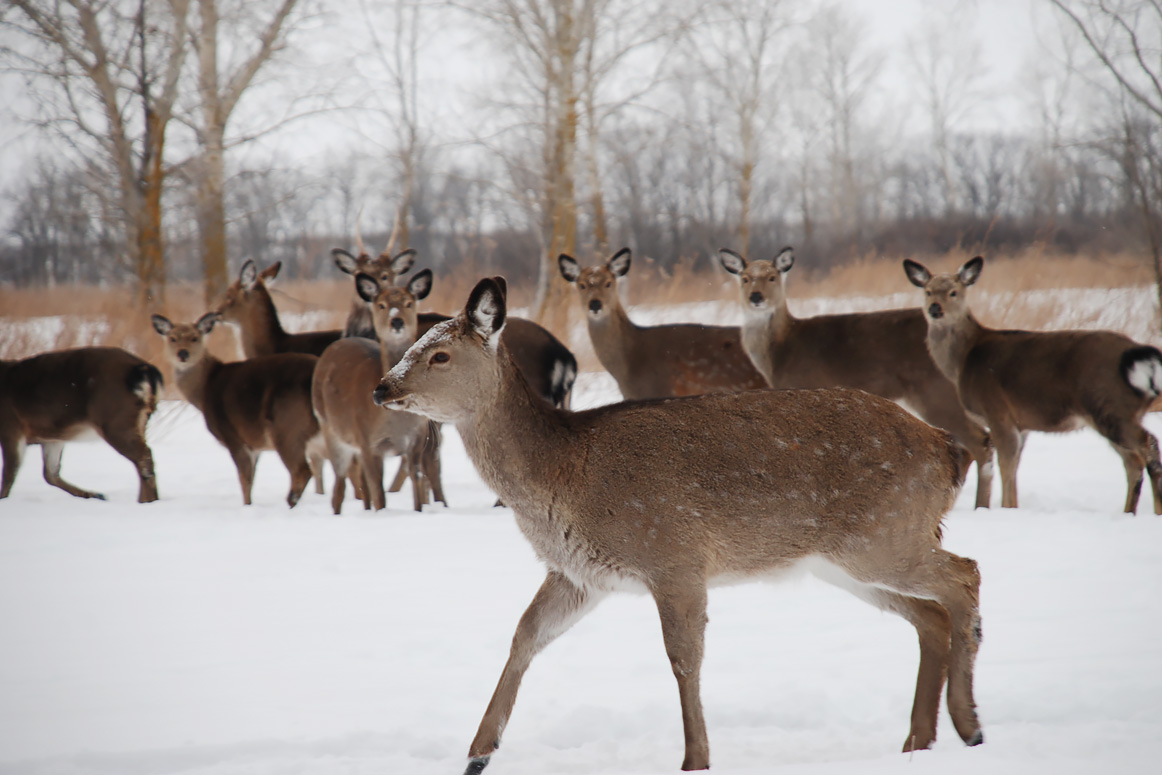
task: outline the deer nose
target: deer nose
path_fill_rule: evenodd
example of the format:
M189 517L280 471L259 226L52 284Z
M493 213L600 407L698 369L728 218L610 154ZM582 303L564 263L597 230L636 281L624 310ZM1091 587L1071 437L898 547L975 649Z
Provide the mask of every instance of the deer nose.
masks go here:
M944 313L941 306L937 303L933 303L928 307L928 312L929 316L933 319L938 319L942 317Z
M404 327L404 323L403 319L398 317L392 319L390 323L392 330L397 333L402 331Z
M372 396L373 403L378 406L383 406L386 399L387 389L381 382L373 391Z
M182 349L177 352L177 356L179 360L184 363L188 360L189 354L188 350Z
M600 312L602 308L602 302L597 299L591 299L588 306L591 313L595 313Z
M764 300L764 296L759 291L755 291L750 294L749 299L750 303L755 306L762 304Z

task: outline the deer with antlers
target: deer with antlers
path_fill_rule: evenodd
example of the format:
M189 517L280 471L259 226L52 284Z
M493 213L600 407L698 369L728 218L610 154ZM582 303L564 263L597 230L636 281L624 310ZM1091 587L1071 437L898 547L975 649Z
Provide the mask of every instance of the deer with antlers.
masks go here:
M376 403L455 424L471 460L486 483L513 509L517 524L549 572L517 627L508 661L469 750L468 774L477 774L490 762L510 718L521 681L534 656L615 590L636 588L652 595L660 617L663 640L678 685L685 736L684 770L706 769L711 763L699 689L709 585L773 578L800 566L915 625L920 641L920 663L906 751L929 747L935 740L941 693L947 679L948 708L957 732L971 746L983 741L973 699L973 668L980 638L977 565L941 548L941 523L961 487L971 457L950 435L923 422L886 399L856 390L758 390L616 404L574 413L553 408L532 393L505 345L506 289L503 278L485 278L474 287L461 314L429 330L385 376L373 395Z

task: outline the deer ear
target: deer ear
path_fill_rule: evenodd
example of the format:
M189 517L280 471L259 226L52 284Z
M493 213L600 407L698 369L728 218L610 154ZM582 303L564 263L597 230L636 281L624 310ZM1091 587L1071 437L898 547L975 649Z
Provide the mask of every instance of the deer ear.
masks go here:
M421 300L427 297L431 290L433 281L432 270L427 268L417 273L409 282L406 289L413 295L416 300Z
M361 299L368 303L373 302L380 292L380 287L378 281L373 277L364 273L357 273L355 280L356 290Z
M499 335L505 325L506 313L505 288L497 282L497 278L483 278L475 287L470 294L465 310L466 319L475 332L484 338L494 350Z
M608 267L613 274L618 277L622 277L629 271L631 263L631 251L628 247L624 247L612 256L607 263Z
M167 318L159 314L153 314L151 318L152 325L156 332L164 336L168 334L174 327L173 323Z
M718 252L718 257L720 262L724 269L732 274L738 275L746 268L746 260L737 252L727 248L721 248Z
M983 267L983 256L976 256L968 261L959 269L958 274L961 281L965 286L972 286L978 279Z
M580 267L574 258L566 254L560 254L558 258L558 263L560 271L565 280L571 283L576 282L580 275Z
M931 273L921 264L910 259L905 259L903 263L904 270L910 282L914 285L920 288L924 288L931 279Z
M242 266L239 273L239 281L244 290L250 291L253 288L257 280L257 270L253 260L248 259Z
M210 333L216 323L219 319L219 314L216 312L209 312L200 317L194 326L205 335Z
M409 248L396 255L391 261L390 265L393 272L397 275L402 275L407 273L413 266L417 253L415 249Z
M786 246L779 251L774 260L774 264L776 268L780 273L784 273L790 270L794 263L794 255L792 247Z
M276 262L259 273L259 277L265 282L272 282L277 276L281 268L281 261L276 261Z
M357 273L358 269L358 259L346 250L339 248L331 250L331 254L336 265L340 270L348 274L353 275Z

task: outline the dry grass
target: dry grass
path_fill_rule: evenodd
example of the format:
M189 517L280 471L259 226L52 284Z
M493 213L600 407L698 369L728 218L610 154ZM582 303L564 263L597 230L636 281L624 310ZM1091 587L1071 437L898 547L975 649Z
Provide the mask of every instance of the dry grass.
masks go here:
M161 366L164 362L161 338L152 331L148 314L157 311L179 322L193 321L207 309L199 285L171 285L164 302L155 309L141 309L129 288L65 287L20 290L0 288L0 357L12 359L54 349L83 345L114 344L132 351ZM1010 304L1020 305L1020 292L1042 289L1148 286L1154 282L1148 259L1141 255L1106 255L1091 257L1052 254L1031 248L1015 256L990 257L979 285L982 292L1015 293ZM684 262L668 272L647 260L634 260L626 296L628 304L672 304L705 301L734 302L735 280L716 266ZM791 299L873 297L912 292L900 266L901 257L868 256L819 277L799 263L788 278ZM346 277L323 281L277 281L271 291L288 330L341 328L353 298L352 282ZM464 269L439 275L423 308L450 313L460 307L481 273ZM231 327L225 326L211 338L211 350L226 360L240 357ZM960 252L937 256L915 256L935 272L952 271L971 256ZM511 305L520 308L531 304L533 288L516 286L510 289ZM1006 315L1005 324L1039 329L1038 320ZM581 319L574 303L569 311L574 324ZM54 327L46 318L61 317Z

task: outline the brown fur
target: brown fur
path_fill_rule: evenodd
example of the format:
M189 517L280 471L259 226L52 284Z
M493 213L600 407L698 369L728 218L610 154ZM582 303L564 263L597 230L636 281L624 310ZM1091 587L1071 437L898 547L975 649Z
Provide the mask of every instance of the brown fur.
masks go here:
M244 356L248 358L279 353L305 353L317 356L342 334L339 330L316 331L291 334L283 329L267 286L279 273L282 262L277 262L258 273L253 261L247 261L240 270L239 277L227 290L217 311L223 321L238 328Z
M173 366L179 389L188 401L203 413L208 431L229 450L237 469L245 505L251 505L251 492L258 453L263 450L275 449L292 477L287 502L293 509L312 476L307 454L313 446L321 456L322 437L310 403L311 385L317 358L309 354L285 353L258 357L239 362L223 363L206 350L204 338L214 327L216 313L210 312L193 324L174 324L161 315L153 315L154 328L166 339L166 352Z
M906 404L922 419L953 434L970 452L978 467L976 507L988 508L991 498L993 449L986 429L968 416L960 402L955 385L935 365L926 345L927 326L922 310L913 309L795 318L788 309L785 281L794 259L790 248L783 249L774 261L748 261L733 251L723 250L718 254L723 267L738 277L743 318L742 337L744 349L770 386L777 389L840 387L860 389Z
M801 562L880 608L898 613L918 628L921 660L907 749L929 747L935 738L939 698L948 675L948 706L959 734L972 745L982 740L971 692L979 629L977 564L940 548L940 524L963 482L967 454L946 432L930 427L883 398L853 390L755 391L624 403L576 413L561 412L533 396L499 336L505 320L504 282L498 278L480 281L461 316L435 329L413 346L376 389L376 401L456 424L467 452L486 483L513 509L518 525L548 568L547 578L517 627L508 662L469 751L469 772L479 772L488 761L511 714L520 680L535 655L612 591L628 587L649 591L657 604L666 648L679 687L686 741L684 770L710 766L699 688L708 584L771 577Z
M47 353L16 361L0 361L0 446L3 452L3 471L0 498L8 496L22 461L23 451L28 444L41 444L45 481L77 497L105 499L103 495L77 487L59 476L64 444L89 430L97 434L119 453L135 465L140 481L138 503L157 501L158 495L152 454L145 438L146 423L156 408L163 377L153 365L117 347L84 347Z
M595 352L603 367L615 378L624 399L645 399L760 388L766 385L743 350L739 328L696 324L638 326L631 321L619 299L618 282L630 269L630 251L624 248L599 267L581 268L571 256L560 255L559 264L563 277L575 285Z
M956 384L964 406L988 425L997 448L1002 485L1002 506L1018 507L1016 472L1026 434L1030 431L1065 432L1088 424L1108 439L1123 461L1127 478L1126 513L1136 511L1145 467L1153 489L1155 513L1162 513L1162 465L1156 439L1142 428L1141 422L1158 390L1142 392L1130 385L1124 371L1128 359L1154 365L1162 376L1162 353L1111 331L999 331L980 325L967 306L967 288L974 283L984 262L978 257L967 262L957 273L934 275L915 261L905 261L905 270L911 282L926 291L924 313L928 321L927 343L936 364Z

